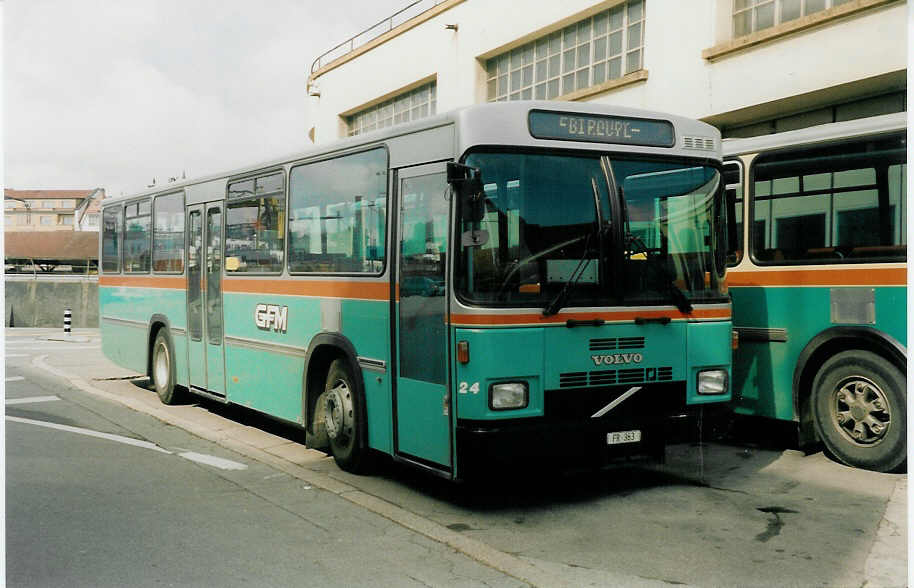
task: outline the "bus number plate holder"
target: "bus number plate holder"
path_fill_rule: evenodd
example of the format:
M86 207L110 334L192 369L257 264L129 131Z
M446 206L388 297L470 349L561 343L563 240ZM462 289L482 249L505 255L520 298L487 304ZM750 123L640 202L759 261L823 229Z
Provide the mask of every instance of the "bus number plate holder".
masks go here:
M641 442L641 430L630 430L626 431L611 432L607 433L607 445L611 445Z

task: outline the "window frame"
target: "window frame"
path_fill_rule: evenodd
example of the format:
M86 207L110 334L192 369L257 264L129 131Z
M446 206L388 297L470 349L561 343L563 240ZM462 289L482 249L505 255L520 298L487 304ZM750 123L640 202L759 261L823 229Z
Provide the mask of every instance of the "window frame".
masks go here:
M724 184L724 192L726 200L726 193L731 187L738 186L742 189L742 197L734 201L737 205L742 203L743 209L738 220L743 225L741 230L737 232L737 238L740 252L735 261L726 263L728 269L738 266L746 256L747 251L745 234L746 224L747 203L746 174L746 167L741 156L737 155L723 159L721 167L722 171L722 179L724 179L724 170L728 164L736 164L739 171L739 184Z
M744 220L748 225L748 239L746 243L749 253L749 258L754 265L761 267L777 267L837 265L847 265L856 266L881 263L905 263L908 256L884 257L850 257L838 259L827 259L775 260L767 261L758 259L752 232L752 226L756 203L756 179L755 175L757 164L761 160L763 164L766 157L819 149L840 147L872 141L889 139L893 136L905 137L904 131L893 130L831 140L811 142L775 148L770 150L756 152L749 167L744 198ZM831 209L831 222L833 223L837 212ZM843 191L852 191L859 188L855 186Z
M249 173L236 177L227 178L224 198L222 202L223 211L222 228L222 266L221 270L223 277L264 276L266 275L273 276L282 275L286 273L288 254L288 176L285 166L283 166ZM227 234L230 205L233 203L260 199L265 196L255 194L233 198L229 196L229 190L232 184L250 180L256 184L257 179L268 177L277 173L281 175L282 185L280 192L286 218L284 225L285 235L283 239L283 261L280 265L278 271L258 271L230 272L226 269L228 256L227 245L228 241ZM205 213L203 219L205 223Z
M121 203L102 208L99 223L100 242L99 261L99 270L102 275L112 275L124 273L122 259L121 259L123 247L123 225L124 205ZM118 238L117 242L118 252L114 257L117 263L117 269L113 271L108 271L104 269L105 256L104 255L104 238L105 234L104 227L104 216L110 211L114 211L114 215L117 220L116 234Z
M290 207L291 193L290 185L292 173L296 168L364 153L382 148L386 157L385 169L385 184L387 191L387 208L385 216L385 229L384 242L385 252L380 271L375 273L363 272L315 272L293 271L290 264L291 258L287 250L284 270L291 276L325 276L375 278L382 276L387 272L391 247L391 213L392 189L391 180L392 176L390 164L390 149L387 143L382 143L364 146L348 151L320 157L308 160L292 163L288 168L289 183L287 187L287 207L286 230L287 238L291 233L291 211ZM291 239L287 239L286 247L288 251ZM398 203L399 207L399 193L397 193ZM392 188L398 189L398 185Z
M126 201L121 204L121 250L120 255L121 267L121 271L125 274L147 275L151 273L152 267L152 239L153 219L152 196L145 196ZM133 218L138 218L145 217L149 218L149 227L146 238L149 267L145 270L132 270L128 271L126 268L126 247L124 247L127 231L127 209L134 204L138 206L138 213ZM149 203L150 208L148 214L144 215L139 213L139 204L143 202Z
M184 275L187 268L187 231L186 226L182 229L183 239L183 244L181 249L182 269L180 272L172 271L159 271L155 270L156 203L159 198L181 194L181 212L183 219L183 224L186 225L187 220L187 215L186 192L183 189L155 195L152 200L151 223L151 235L152 241L150 259L152 273L158 275Z

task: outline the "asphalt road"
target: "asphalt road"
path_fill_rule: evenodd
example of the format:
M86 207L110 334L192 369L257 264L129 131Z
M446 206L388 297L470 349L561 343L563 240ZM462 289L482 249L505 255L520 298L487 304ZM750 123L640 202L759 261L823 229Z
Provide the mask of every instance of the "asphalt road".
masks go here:
M520 577L535 585L643 586L900 586L906 584L906 476L870 473L841 466L822 454L805 455L773 444L713 443L670 446L665 466L563 474L552 462L534 471L469 487L457 486L386 462L371 476L353 476L339 470L331 460L301 447L297 433L245 410L203 402L163 408L153 393L99 356L98 341L60 343L8 337L7 376L26 378L8 383L7 416L65 424L150 441L168 453L7 419L8 578L11 585L290 585L521 585ZM246 469L227 469L190 460L180 455L189 451L245 465ZM10 399L53 395L61 399L11 405ZM47 368L76 377L66 381L47 374Z
M101 401L31 367L27 360L36 350L9 345L6 366L6 581L9 586L493 586L519 586L523 583L298 479L124 407ZM54 353L57 344L30 344Z

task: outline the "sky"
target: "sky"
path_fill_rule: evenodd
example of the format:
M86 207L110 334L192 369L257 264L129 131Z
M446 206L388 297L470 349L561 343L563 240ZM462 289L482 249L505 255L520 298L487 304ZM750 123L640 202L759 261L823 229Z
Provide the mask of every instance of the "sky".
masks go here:
M3 26L3 127L4 187L19 189L105 189L109 197L143 190L155 178L158 186L185 173L190 178L226 171L307 149L309 123L305 82L312 63L318 55L406 6L412 0L7 0L1 3Z

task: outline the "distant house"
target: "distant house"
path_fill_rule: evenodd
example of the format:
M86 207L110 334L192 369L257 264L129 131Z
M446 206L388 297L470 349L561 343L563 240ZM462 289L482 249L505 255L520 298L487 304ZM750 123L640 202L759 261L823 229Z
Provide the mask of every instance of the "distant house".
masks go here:
M99 203L104 197L104 189L97 188L88 190L26 190L4 189L4 231L9 232L82 231L98 231L99 217Z
M4 233L4 249L6 273L33 272L50 272L61 266L77 272L91 271L97 268L98 254L98 234L93 232L65 231L44 232L34 231L9 231Z

